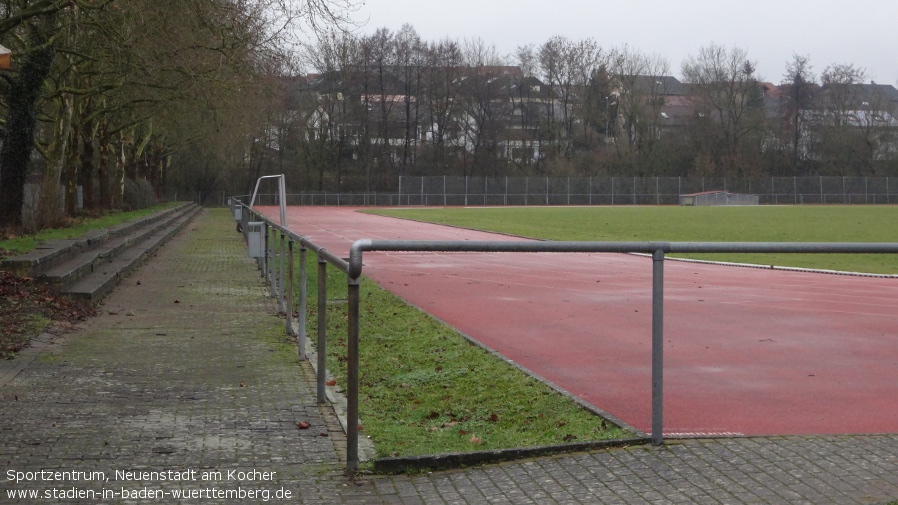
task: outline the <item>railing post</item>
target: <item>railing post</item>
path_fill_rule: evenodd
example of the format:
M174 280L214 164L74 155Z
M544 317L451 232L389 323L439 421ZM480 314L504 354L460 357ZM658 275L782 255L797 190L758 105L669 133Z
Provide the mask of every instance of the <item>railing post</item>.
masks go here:
M274 232L274 228L266 225L267 235L266 243L270 239L274 244L268 244L267 268L266 270L267 280L269 284L271 298L277 298L276 283L276 274L275 270L276 266L276 250L277 238Z
M327 347L326 325L327 317L327 261L320 255L318 255L318 295L317 348L317 361L318 365L317 384L317 403L322 404L327 403L325 384L326 357Z
M270 246L269 225L265 222L263 225L264 231L262 256L260 266L262 277L266 280L264 281L270 285L269 266Z
M276 266L278 271L277 280L278 283L277 294L278 307L279 313L285 313L285 298L284 287L285 253L286 238L283 229L278 229L279 238L278 241L278 253L277 264Z
M652 445L659 445L663 443L663 314L663 292L664 260L665 254L663 249L658 249L653 254L652 322Z
M359 366L359 309L360 299L359 292L360 278L348 278L348 327L347 372L347 424L346 428L347 440L347 472L357 472L359 460L358 446Z
M293 322L293 295L295 287L294 278L294 241L288 238L288 261L287 274L288 280L286 284L286 304L285 317L286 335L294 335L295 333L292 322Z
M300 244L299 292L299 304L297 316L297 333L298 357L300 361L306 360L307 318L307 268L306 264L307 250L303 244Z

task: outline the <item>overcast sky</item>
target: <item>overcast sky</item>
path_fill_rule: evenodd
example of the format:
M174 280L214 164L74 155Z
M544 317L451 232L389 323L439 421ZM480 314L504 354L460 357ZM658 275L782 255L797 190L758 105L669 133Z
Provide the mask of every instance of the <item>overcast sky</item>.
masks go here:
M603 47L610 48L625 44L646 54L656 54L667 58L673 75L681 78L681 64L689 55L696 55L701 47L713 44L744 49L751 60L758 62L758 74L765 81L779 83L793 54L809 56L815 75L819 76L827 65L835 63L852 63L867 70L868 80L895 85L898 80L898 0L759 0L736 2L725 0L490 0L359 0L365 2L353 18L368 22L358 32L366 35L383 26L396 32L405 22L411 24L425 41L436 41L447 37L452 39L477 38L495 46L500 55L511 55L517 47L532 43L538 46L553 36L562 35L572 40L593 38Z

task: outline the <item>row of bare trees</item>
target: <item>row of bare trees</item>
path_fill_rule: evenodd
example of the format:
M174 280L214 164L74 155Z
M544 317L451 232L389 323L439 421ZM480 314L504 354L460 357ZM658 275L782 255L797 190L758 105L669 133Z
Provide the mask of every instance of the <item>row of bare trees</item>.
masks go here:
M0 151L0 227L21 225L25 184L40 183L42 207L37 226L52 225L65 215L76 215L76 188L83 187L83 206L86 210L121 208L126 180L146 179L160 196L167 186L214 188L232 171L246 171L248 152L282 102L276 95L282 76L294 73L292 48L299 31L324 33L328 27L339 26L353 6L350 0L6 0L0 3L0 42L12 51L12 67L0 72L0 111L4 117ZM64 201L63 212L53 202Z
M672 73L667 59L625 47L603 48L591 39L577 41L558 36L540 45L524 46L505 58L480 40L424 42L408 24L396 33L383 28L363 37L345 36L325 38L307 52L306 64L317 73L305 87L295 84L295 113L271 124L279 137L278 148L265 151L259 161L285 173L304 188L333 191L391 190L398 175L691 175L745 177L767 175L898 175L898 146L895 96L869 85L864 71L850 64L827 66L818 80L807 57L794 55L778 84L760 83L755 64L744 50L710 44L682 62L681 73L686 84L665 77Z

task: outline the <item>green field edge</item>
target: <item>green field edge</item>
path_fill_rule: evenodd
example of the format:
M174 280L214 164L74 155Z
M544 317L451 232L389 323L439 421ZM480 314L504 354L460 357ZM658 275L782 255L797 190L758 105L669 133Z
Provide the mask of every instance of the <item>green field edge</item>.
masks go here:
M360 212L388 217L449 226L535 240L622 242L872 242L898 243L898 226L887 226L898 221L898 205L827 206L774 206L714 208L664 206L658 207L539 207L513 208L496 207L474 208L457 207L445 208L387 208L365 209ZM870 254L772 254L669 254L668 259L681 259L755 267L807 270L829 273L893 276L898 274L898 255Z

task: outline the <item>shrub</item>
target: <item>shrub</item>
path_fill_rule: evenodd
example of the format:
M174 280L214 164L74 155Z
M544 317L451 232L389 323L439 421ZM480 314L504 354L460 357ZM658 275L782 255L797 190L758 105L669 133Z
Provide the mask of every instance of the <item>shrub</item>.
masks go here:
M132 180L126 178L123 196L123 205L126 210L134 210L146 208L156 205L157 201L154 190L150 182L145 179Z

